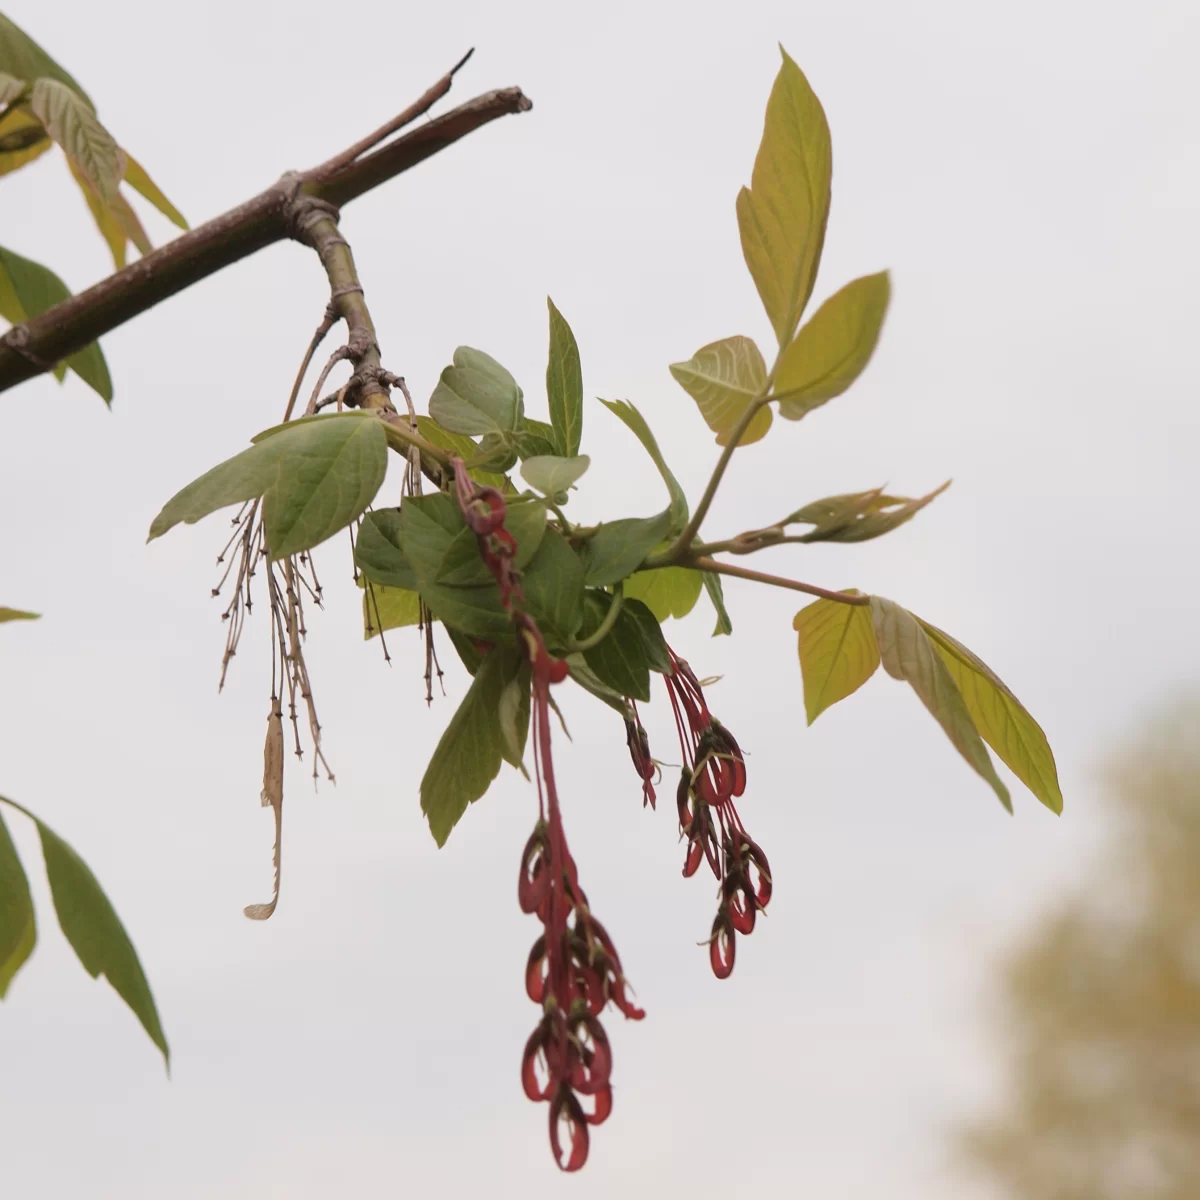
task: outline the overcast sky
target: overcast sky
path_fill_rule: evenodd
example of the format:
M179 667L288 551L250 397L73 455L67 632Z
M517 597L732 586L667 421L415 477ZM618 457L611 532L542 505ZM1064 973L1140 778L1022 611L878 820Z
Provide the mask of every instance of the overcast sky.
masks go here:
M539 929L514 902L518 858L535 816L534 791L509 769L438 852L417 807L420 773L466 682L457 664L427 712L416 636L392 638L393 666L364 641L343 538L319 552L328 611L310 620L309 660L338 784L313 794L304 765L288 775L283 902L266 925L245 921L241 906L269 896L271 819L258 805L267 686L266 625L256 615L223 696L215 691L223 634L211 590L220 518L143 545L148 523L171 493L279 418L297 362L328 296L312 253L282 244L216 276L104 339L117 391L112 413L78 381L38 380L2 396L0 602L46 613L39 624L2 629L0 790L40 812L91 862L137 942L172 1046L172 1077L111 988L86 978L57 930L29 829L12 821L38 891L42 941L0 1012L0 1107L6 1192L24 1198L296 1200L424 1195L723 1196L737 1186L840 1200L959 1200L970 1195L946 1161L946 1127L993 1096L997 1075L982 1004L994 955L1085 867L1098 833L1094 764L1164 692L1200 676L1196 621L1196 291L1200 181L1199 7L1191 3L634 3L382 4L8 0L3 9L83 82L108 125L195 224L340 149L409 103L470 46L478 47L450 100L517 83L535 102L347 208L344 217L389 365L423 402L458 343L484 348L512 369L542 417L548 292L576 329L588 396L627 397L643 408L693 498L715 461L711 434L665 367L719 336L771 334L739 253L733 199L749 173L782 41L825 103L834 143L833 207L815 301L862 273L892 268L893 306L873 365L849 394L739 454L705 531L727 537L822 495L880 485L918 495L953 475L953 488L901 532L862 546L780 547L753 565L890 596L962 639L993 665L1045 726L1057 753L1067 808L1056 819L1018 786L1009 819L909 692L883 675L806 730L792 624L798 597L729 582L734 638L711 640L707 606L666 632L701 674L724 674L709 702L751 755L742 818L771 858L776 898L726 983L715 982L702 949L715 899L702 879L682 880L672 805L644 813L618 721L579 693L561 696L575 743L555 742L567 830L591 903L613 934L648 1018L638 1026L611 1016L617 1102L581 1177L560 1181L546 1145L546 1108L525 1101L517 1077L522 1046L538 1015L521 987L525 956ZM57 152L0 186L0 239L83 288L111 266ZM622 425L589 399L583 442L594 463L571 506L585 519L657 512L662 488ZM662 691L646 718L657 754L675 760Z

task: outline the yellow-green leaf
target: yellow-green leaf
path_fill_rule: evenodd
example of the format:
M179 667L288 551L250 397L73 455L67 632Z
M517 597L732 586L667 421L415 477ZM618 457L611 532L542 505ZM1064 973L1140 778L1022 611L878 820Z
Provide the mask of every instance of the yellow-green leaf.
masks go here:
M364 588L363 604L364 640L368 640L389 629L414 626L421 621L419 593L407 589L387 587L367 581L365 575L359 574L359 586Z
M423 415L417 415L418 433L428 442L461 458L468 464L468 473L478 484L504 491L510 482L504 474L486 471L469 465L480 453L480 446L470 437L447 430L431 417Z
M803 542L831 541L847 543L861 542L884 535L910 520L950 485L949 480L925 496L914 499L884 494L881 488L861 493L834 496L815 501L789 516L783 524L812 523L816 527L799 539Z
M46 134L40 122L22 108L16 108L0 117L0 177L26 165L52 148L53 142Z
M671 374L693 398L709 428L716 433L718 445L727 445L734 427L765 386L767 370L761 352L750 338L736 335L702 347L689 360L669 365ZM764 437L772 422L772 411L765 405L755 415L739 441L739 445L749 444Z
M113 210L101 200L97 192L77 169L74 163L69 161L69 166L98 230L108 247L116 269L120 270L126 265L127 259L126 249L128 238L125 230Z
M854 280L828 299L799 332L782 356L774 385L773 398L780 400L780 415L794 421L848 389L866 367L876 347L889 300L890 288L888 272L884 272Z
M125 181L179 228L185 230L189 228L187 221L179 211L166 197L137 161L125 151Z
M895 678L908 683L940 725L956 748L977 773L989 783L1007 810L1012 811L1008 790L999 778L962 695L942 658L917 618L900 606L881 597L872 596L871 610L875 635L884 669Z
M744 256L781 348L791 340L813 288L822 250L830 200L831 148L829 131L823 108L797 64L782 50L783 61L768 102L763 136L753 169L750 188L743 188L737 199L737 215Z
M0 815L0 999L4 998L12 979L28 958L36 942L36 921L27 878L3 817Z
M0 105L7 106L19 98L29 86L26 80L15 77L0 70Z
M123 194L118 192L112 204L112 210L119 224L129 241L133 243L141 255L147 254L154 248L139 218Z
M110 203L115 199L124 168L123 156L119 146L82 97L65 83L42 77L34 82L30 99L30 108L52 138L95 188L103 199Z
M802 674L807 722L810 726L820 713L853 693L873 675L881 662L869 606L856 606L820 598L799 611L794 618L793 627L798 635L798 652ZM845 589L849 594L859 595L856 589Z
M695 607L703 586L702 572L691 568L669 566L632 574L625 582L624 593L626 600L641 600L660 622L669 618L683 618Z
M951 636L926 622L920 622L954 681L979 732L1001 759L1044 805L1057 814L1061 812L1063 803L1054 757L1044 731L1010 690L982 660Z
M10 607L0 606L0 623L17 620L34 620L40 618L40 614L27 611L14 609Z

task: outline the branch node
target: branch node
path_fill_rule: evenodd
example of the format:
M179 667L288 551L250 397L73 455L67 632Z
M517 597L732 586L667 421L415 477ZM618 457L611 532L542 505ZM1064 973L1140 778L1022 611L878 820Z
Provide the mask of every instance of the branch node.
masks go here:
M336 224L340 218L339 208L331 203L302 190L304 179L298 172L290 171L284 174L276 185L276 189L281 192L284 198L282 210L288 237L315 248L312 236L313 227L323 219L330 218ZM325 238L325 244L332 244L336 241L346 245L342 239Z

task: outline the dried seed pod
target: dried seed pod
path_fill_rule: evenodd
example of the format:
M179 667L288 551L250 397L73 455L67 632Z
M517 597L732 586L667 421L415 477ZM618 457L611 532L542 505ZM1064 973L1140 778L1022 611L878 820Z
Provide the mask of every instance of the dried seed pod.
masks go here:
M275 825L275 839L273 855L274 881L272 900L268 903L247 905L244 909L245 916L253 920L266 920L273 914L278 902L280 885L284 748L281 705L278 697L272 696L268 721L268 727L264 747L264 778L260 799L263 807L269 806L273 809Z

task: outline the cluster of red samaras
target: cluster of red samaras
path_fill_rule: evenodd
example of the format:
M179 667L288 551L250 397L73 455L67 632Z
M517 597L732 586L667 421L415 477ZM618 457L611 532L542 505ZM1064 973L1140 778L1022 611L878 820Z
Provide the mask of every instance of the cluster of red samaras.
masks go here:
M535 620L524 611L519 579L512 565L517 543L504 526L507 505L498 490L474 486L461 461L455 459L456 494L466 522L477 536L481 557L495 577L503 605L510 610L531 671L531 728L540 815L522 855L518 894L522 911L537 915L544 928L530 951L525 978L527 994L542 1010L542 1018L526 1043L521 1070L522 1086L530 1100L548 1102L550 1146L561 1169L574 1172L585 1164L589 1148L588 1126L601 1124L612 1111L612 1051L599 1017L610 1001L628 1018L641 1019L645 1013L630 1001L620 959L611 937L590 910L565 838L554 775L550 737L550 685L566 678L567 662L550 655ZM673 671L666 678L685 763L677 794L680 829L688 844L683 876L691 876L704 858L721 884L721 897L710 940L710 961L717 978L727 978L734 965L736 933L751 933L757 913L770 902L771 880L766 857L744 830L733 802L745 789L745 762L735 739L709 712L700 685L688 664L671 653ZM655 806L655 768L646 734L634 707L634 720L627 723L627 744L643 785L643 802Z

